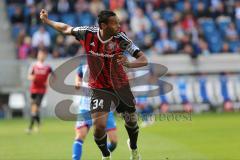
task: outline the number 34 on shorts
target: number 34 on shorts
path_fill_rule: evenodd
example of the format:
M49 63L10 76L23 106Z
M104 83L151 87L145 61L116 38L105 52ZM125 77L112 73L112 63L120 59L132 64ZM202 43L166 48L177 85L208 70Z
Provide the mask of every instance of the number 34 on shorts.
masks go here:
M91 99L91 111L96 111L94 110L102 111L106 110L104 107L104 100L102 99Z

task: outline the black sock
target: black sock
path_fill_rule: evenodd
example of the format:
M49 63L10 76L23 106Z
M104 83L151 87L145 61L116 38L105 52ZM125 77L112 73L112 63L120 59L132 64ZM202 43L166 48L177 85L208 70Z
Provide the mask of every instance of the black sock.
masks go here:
M106 157L110 156L110 152L107 147L107 134L106 134L101 138L96 138L95 136L95 141L101 151L103 156Z
M40 116L38 115L36 115L35 118L38 124L39 127L40 124Z
M34 116L31 116L30 125L29 126L29 130L32 130L33 126L34 126L35 118Z
M125 127L128 133L128 134L130 141L130 146L132 150L137 149L137 142L138 136L139 128L137 124L136 125L132 127L125 124Z
M113 142L109 143L108 144L108 148L110 152L112 152L116 149L117 145L117 143Z

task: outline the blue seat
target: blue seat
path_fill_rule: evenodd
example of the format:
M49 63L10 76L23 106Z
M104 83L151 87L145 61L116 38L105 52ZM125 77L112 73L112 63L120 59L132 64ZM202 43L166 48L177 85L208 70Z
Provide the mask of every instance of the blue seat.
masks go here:
M10 4L7 8L7 14L9 19L12 17L15 12L15 6L11 5Z
M59 16L56 14L50 14L49 13L48 18L54 21L59 21Z
M194 13L196 16L197 11L197 7L199 0L191 0L191 5Z
M24 6L23 9L23 13L26 18L30 13L30 8L26 6Z
M239 51L240 43L239 41L234 41L227 43L229 44L229 48L231 52L238 52Z
M22 29L22 26L17 25L13 25L12 28L12 30L11 34L12 38L16 39L17 38L19 34L21 29Z
M212 33L216 30L216 27L214 21L211 19L207 19L209 20L203 20L200 24L202 28L205 35L208 35Z
M239 36L240 34L240 19L236 19L236 23L235 21L237 29Z
M217 24L220 32L221 32L222 37L225 37L226 30L231 22L231 20L229 19L222 19L224 20L219 20Z
M175 2L175 9L177 9L179 11L183 11L184 9L184 1L183 0L179 0L179 2L178 0L176 4Z
M75 14L63 14L61 17L61 21L68 24L72 26L76 26L76 18Z
M197 12L197 7L199 2L202 2L204 5L205 10L208 6L209 1L208 3L209 0L190 0L191 2L192 7L194 12Z
M39 25L33 25L35 26L31 26L29 30L29 34L32 36L39 28Z
M172 22L174 17L174 12L171 10L166 10L162 12L162 16L164 20L168 22Z
M85 13L78 14L76 15L78 24L76 25L85 26L89 26L94 25L95 20L93 15L89 12L83 12Z
M50 35L51 39L54 39L58 32L54 29L51 27L47 26L46 29Z
M212 53L217 53L221 51L222 47L222 39L219 32L217 30L215 31L209 35L207 41L209 45L209 48Z

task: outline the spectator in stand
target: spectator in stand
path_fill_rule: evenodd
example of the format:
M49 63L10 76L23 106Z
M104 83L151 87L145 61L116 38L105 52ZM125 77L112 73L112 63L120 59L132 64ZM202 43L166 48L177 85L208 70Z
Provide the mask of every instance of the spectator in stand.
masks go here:
M68 1L69 0L59 0L57 4L57 12L63 14L64 13L68 13L70 10L70 5Z
M168 34L169 31L167 25L165 21L161 19L160 18L157 22L157 27L156 25L157 29L157 32L160 33L160 38L163 33L165 35Z
M237 41L238 39L238 35L237 31L235 27L235 24L234 23L230 23L226 31L226 39L229 41Z
M38 47L42 46L46 48L49 48L51 44L51 40L50 35L46 30L44 27L45 26L40 26L38 30L33 34L32 41L32 46L35 48L40 48Z
M184 13L188 13L192 12L192 8L191 4L189 0L185 0L184 3L184 8L183 6L184 10L183 11Z
M182 52L188 55L193 58L196 58L196 54L194 54L194 50L192 45L190 44L186 44L183 49Z
M208 8L204 6L204 3L200 1L198 1L196 15L199 19L203 18L207 18L211 16Z
M89 6L88 7L88 3L84 0L77 0L77 2L75 4L74 8L76 13L81 13L86 10L87 10Z
M43 3L44 9L48 10L49 13L56 13L56 6L54 2L52 1L54 0L44 0ZM41 6L40 8L42 8Z
M66 37L66 44L67 46L66 50L68 55L70 56L74 56L78 54L79 52L79 54L83 54L85 53L80 53L80 47L79 43L74 37L70 36Z
M225 42L223 45L222 50L222 52L226 53L230 51L228 43Z
M96 18L99 13L101 11L105 9L105 7L102 1L98 0L92 0L90 3L89 8L92 14L93 14Z
M149 32L151 28L151 24L149 19L145 16L143 10L140 8L136 8L135 13L131 19L131 22L130 23L132 31L136 34L143 31L144 28L144 31Z
M168 35L166 33L164 34L160 34L160 36L159 34L160 38L157 42L156 40L155 47L157 49L158 53L168 54L169 53L174 53L176 51L177 47L177 43L174 41L169 39Z
M212 17L215 19L220 16L226 16L227 14L226 8L224 4L224 3L219 0L212 0Z
M16 40L16 46L17 48L21 46L23 44L24 40L24 39L26 36L26 32L25 28L21 28L21 29Z
M16 6L15 9L15 11L11 18L11 22L13 25L17 25L25 23L24 22L24 17L22 9L20 6Z
M173 39L174 39L179 43L183 38L185 34L185 33L182 27L181 22L177 22L174 26L173 28L172 35Z
M64 43L65 45L65 40L63 36L62 35L58 35L56 39L56 43L53 49L55 53L56 52L59 52L54 54L59 56L57 57L62 57L60 58L64 57L68 57L67 56L66 50L65 47Z
M22 60L27 59L29 56L31 52L31 37L27 37L29 36L25 37L23 42L18 49L18 58Z
M19 55L19 51L23 49L23 42L26 36L32 35L32 45L36 48L43 48L47 47L53 50L52 57L58 57L73 56L81 51L74 41L70 41L60 46L60 52L56 47L50 48L50 46L58 46L57 42L56 34L48 30L52 34L47 33L46 29L42 34L39 30L34 33L39 24L38 8L45 8L53 18L61 19L61 15L72 13L77 15L76 23L84 25L92 25L96 23L96 19L99 12L104 9L110 9L115 11L118 15L122 23L122 30L126 32L132 40L136 42L142 49L146 49L149 54L170 53L174 53L185 52L194 57L199 54L209 55L209 48L212 48L210 37L205 35L206 28L212 29L216 35L219 35L223 44L221 52L238 52L240 49L239 44L240 22L240 0L230 0L226 1L222 0L198 0L194 1L184 0L106 0L93 0L89 1L83 0L60 0L56 1L52 0L6 0L8 14L10 18L10 22L14 24L12 28L12 37L17 40L17 55ZM231 24L227 27L219 26L218 19L224 17L228 17ZM36 58L36 53L34 49L31 49L30 54L20 54L23 55L29 55ZM202 22L210 20L208 19L212 19L214 23L205 23L203 28ZM61 51L62 47L66 49L66 54ZM27 31L23 34L21 27ZM27 7L21 7L25 3ZM178 46L175 50L175 43ZM224 21L221 25L225 26ZM50 39L54 40L52 43Z
M235 17L236 19L240 19L240 1L236 1L235 4L235 12L234 10L235 14Z
M125 2L125 0L109 0L109 9L111 10L115 10L120 8L124 8Z
M200 38L199 41L198 45L199 49L199 53L206 56L210 54L210 51L209 51L207 42L202 38Z
M191 12L187 12L189 13L186 13L184 17L182 22L182 26L185 32L190 33L192 33L194 29L195 30L196 30L197 24L195 18L193 17L193 13Z
M39 17L38 12L35 6L33 5L34 6L30 6L29 9L29 13L25 18L25 22L27 25L27 31L30 32L30 28L34 26L36 26L40 24L40 20Z

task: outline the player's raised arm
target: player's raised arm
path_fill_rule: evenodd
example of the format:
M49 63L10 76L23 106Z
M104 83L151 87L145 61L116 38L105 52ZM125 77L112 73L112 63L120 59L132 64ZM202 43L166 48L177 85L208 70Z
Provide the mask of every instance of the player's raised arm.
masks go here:
M73 27L69 25L64 23L58 22L48 19L48 12L46 10L42 9L40 13L40 18L42 22L50 26L56 30L62 33L63 34L67 35L71 35L71 32Z

